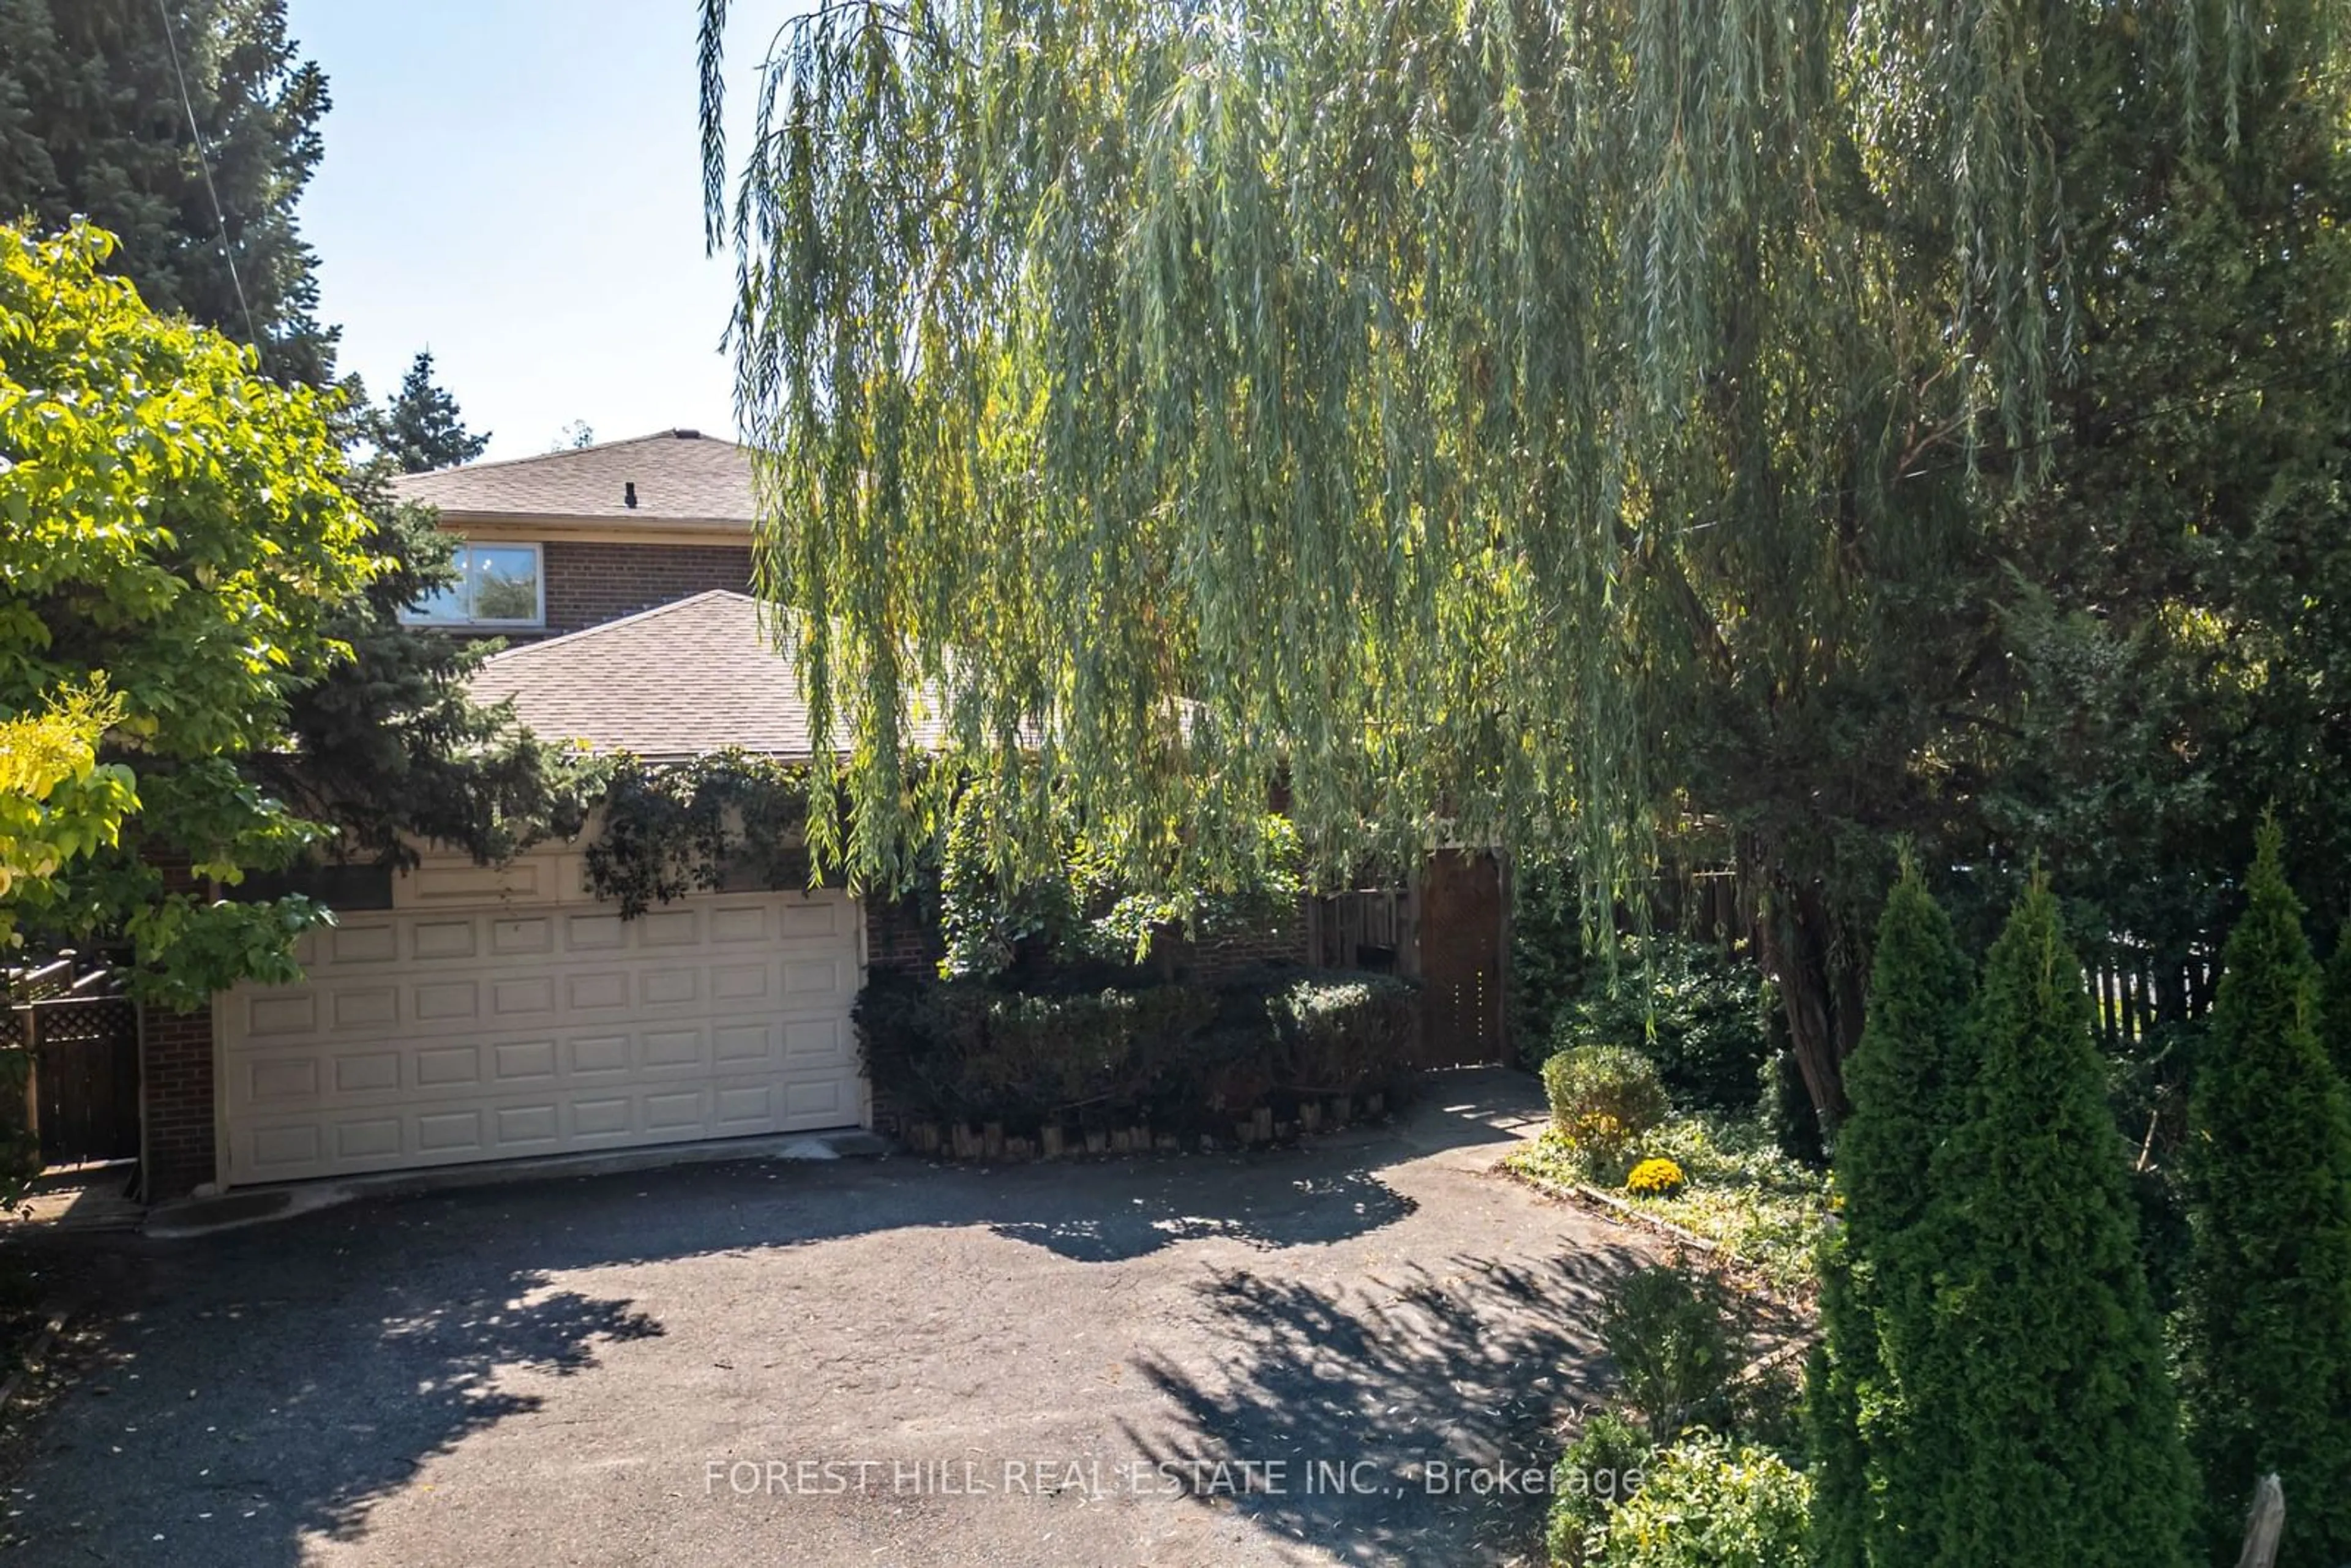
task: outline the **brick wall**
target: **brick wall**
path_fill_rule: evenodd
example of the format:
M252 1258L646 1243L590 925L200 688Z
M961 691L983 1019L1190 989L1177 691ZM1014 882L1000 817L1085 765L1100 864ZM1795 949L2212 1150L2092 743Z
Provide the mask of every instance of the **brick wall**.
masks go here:
M935 923L925 917L919 897L893 901L871 898L861 901L865 913L867 973L888 971L934 977L945 950ZM877 1089L872 1095L872 1127L877 1133L894 1136L902 1131L903 1109Z
M212 1012L210 1003L193 1012L181 1015L150 1006L140 1009L141 1096L142 1152L141 1196L150 1204L185 1196L197 1185L215 1180L214 1062ZM150 855L150 861L162 874L166 892L192 892L198 886L185 857Z
M870 971L886 970L933 977L946 950L935 923L925 918L919 899L911 897L894 902L868 897L862 901L866 921L867 967Z
M1309 962L1302 905L1249 931L1230 933L1197 943L1186 940L1178 930L1162 936L1154 945L1154 954L1170 977L1210 984L1237 971L1262 964L1301 965Z
M141 1010L141 1034L143 1144L142 1186L144 1200L152 1203L185 1196L200 1184L215 1180L214 1061L212 1011L209 1006L184 1016L152 1007Z
M542 545L548 636L573 632L712 590L747 591L752 577L750 547L621 544L550 540Z

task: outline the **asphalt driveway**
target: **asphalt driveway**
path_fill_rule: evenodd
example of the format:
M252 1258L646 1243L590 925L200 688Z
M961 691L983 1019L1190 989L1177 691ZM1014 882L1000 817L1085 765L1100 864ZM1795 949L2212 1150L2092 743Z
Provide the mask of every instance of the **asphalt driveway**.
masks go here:
M76 1240L125 1299L110 1360L56 1410L6 1500L7 1562L188 1564L1071 1564L1470 1563L1509 1561L1542 1504L1520 1493L1563 1405L1595 1390L1590 1326L1608 1278L1633 1263L1637 1239L1490 1173L1541 1107L1531 1079L1487 1071L1446 1076L1398 1126L1351 1133L1311 1150L979 1169L906 1159L728 1164L383 1198L197 1240Z

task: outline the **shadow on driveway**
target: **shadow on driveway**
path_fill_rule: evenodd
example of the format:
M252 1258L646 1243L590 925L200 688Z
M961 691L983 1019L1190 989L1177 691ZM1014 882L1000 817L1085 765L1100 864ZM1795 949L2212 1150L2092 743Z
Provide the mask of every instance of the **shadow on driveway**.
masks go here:
M1154 1260L1180 1244L1206 1240L1217 1262L1197 1297L1226 1348L1214 1370L1159 1354L1147 1336L1131 1364L1173 1405L1157 1431L1127 1430L1149 1457L1195 1453L1343 1455L1403 1469L1426 1457L1432 1422L1454 1462L1522 1461L1541 1451L1564 1382L1587 1374L1593 1349L1577 1330L1624 1256L1576 1249L1557 1261L1464 1256L1310 1283L1274 1260L1306 1247L1327 1274L1334 1248L1374 1237L1419 1207L1382 1172L1449 1150L1470 1171L1533 1093L1525 1080L1483 1073L1444 1083L1398 1126L1311 1150L1013 1167L956 1168L896 1158L836 1164L739 1162L371 1200L192 1242L93 1236L40 1243L45 1268L93 1269L115 1292L110 1361L63 1402L9 1490L0 1555L44 1563L234 1563L256 1568L305 1562L320 1542L364 1542L372 1513L438 1456L517 1416L537 1419L526 1445L534 1456L562 1447L551 1391L622 1357L637 1462L708 1450L663 1423L708 1411L713 1397L682 1375L774 1346L812 1317L853 1319L877 1302L931 1293L933 1313L987 1283L956 1270L1005 1270L987 1237L1036 1246L1056 1259L1157 1270L1131 1292L1185 1294L1206 1270ZM1418 1561L1413 1542L1441 1538L1457 1545L1479 1499L1259 1497L1240 1503L1252 1519L1363 1561ZM528 1509L549 1506L510 1481L480 1489L502 1530L528 1538ZM805 1380L808 1397L842 1397L827 1364L773 1373L758 1397L791 1409L788 1377ZM1034 1338L1067 1328L1053 1321L1050 1270L1033 1284L1042 1306L1010 1296L1013 1327L1035 1318ZM640 1342L664 1342L662 1312L689 1311L696 1328L676 1353L640 1355ZM919 1260L884 1280L872 1244ZM617 1281L566 1279L576 1271L660 1266ZM1381 1445L1384 1429L1413 1429L1424 1452Z
M1354 1563L1492 1561L1521 1544L1541 1492L1529 1468L1546 1472L1558 1447L1553 1432L1568 1396L1602 1386L1607 1371L1590 1330L1611 1283L1645 1260L1626 1248L1582 1249L1536 1266L1489 1258L1455 1258L1442 1274L1411 1264L1336 1291L1236 1270L1203 1287L1233 1348L1207 1376L1144 1354L1145 1374L1181 1410L1197 1442L1174 1452L1136 1433L1137 1443L1203 1496L1229 1480L1236 1504L1266 1527L1319 1543ZM1280 1485L1257 1488L1212 1466L1236 1454L1283 1461Z

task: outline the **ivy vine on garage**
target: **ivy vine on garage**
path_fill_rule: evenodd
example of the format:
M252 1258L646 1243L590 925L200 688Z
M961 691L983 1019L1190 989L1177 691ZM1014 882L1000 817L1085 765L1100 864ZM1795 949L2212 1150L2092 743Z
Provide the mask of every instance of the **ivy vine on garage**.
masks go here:
M625 756L611 760L599 832L585 852L590 889L598 897L618 902L624 918L634 918L659 903L724 887L795 887L808 885L810 867L806 842L811 783L807 766L729 749L684 762L659 763Z

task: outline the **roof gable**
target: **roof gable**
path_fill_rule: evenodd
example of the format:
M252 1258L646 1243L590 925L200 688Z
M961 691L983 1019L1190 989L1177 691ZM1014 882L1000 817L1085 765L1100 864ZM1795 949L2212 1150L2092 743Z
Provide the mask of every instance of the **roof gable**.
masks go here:
M560 637L511 649L487 659L470 683L475 698L486 704L511 698L519 719L549 742L581 741L599 753L627 752L653 760L678 760L733 748L796 761L811 756L808 707L793 663L777 648L767 607L748 594L716 590ZM934 716L915 721L909 738L925 747L938 746L944 732Z
M401 499L434 506L453 520L513 518L582 518L651 524L688 522L737 524L747 530L757 517L751 449L730 441L680 429L575 449L398 476L392 485Z

